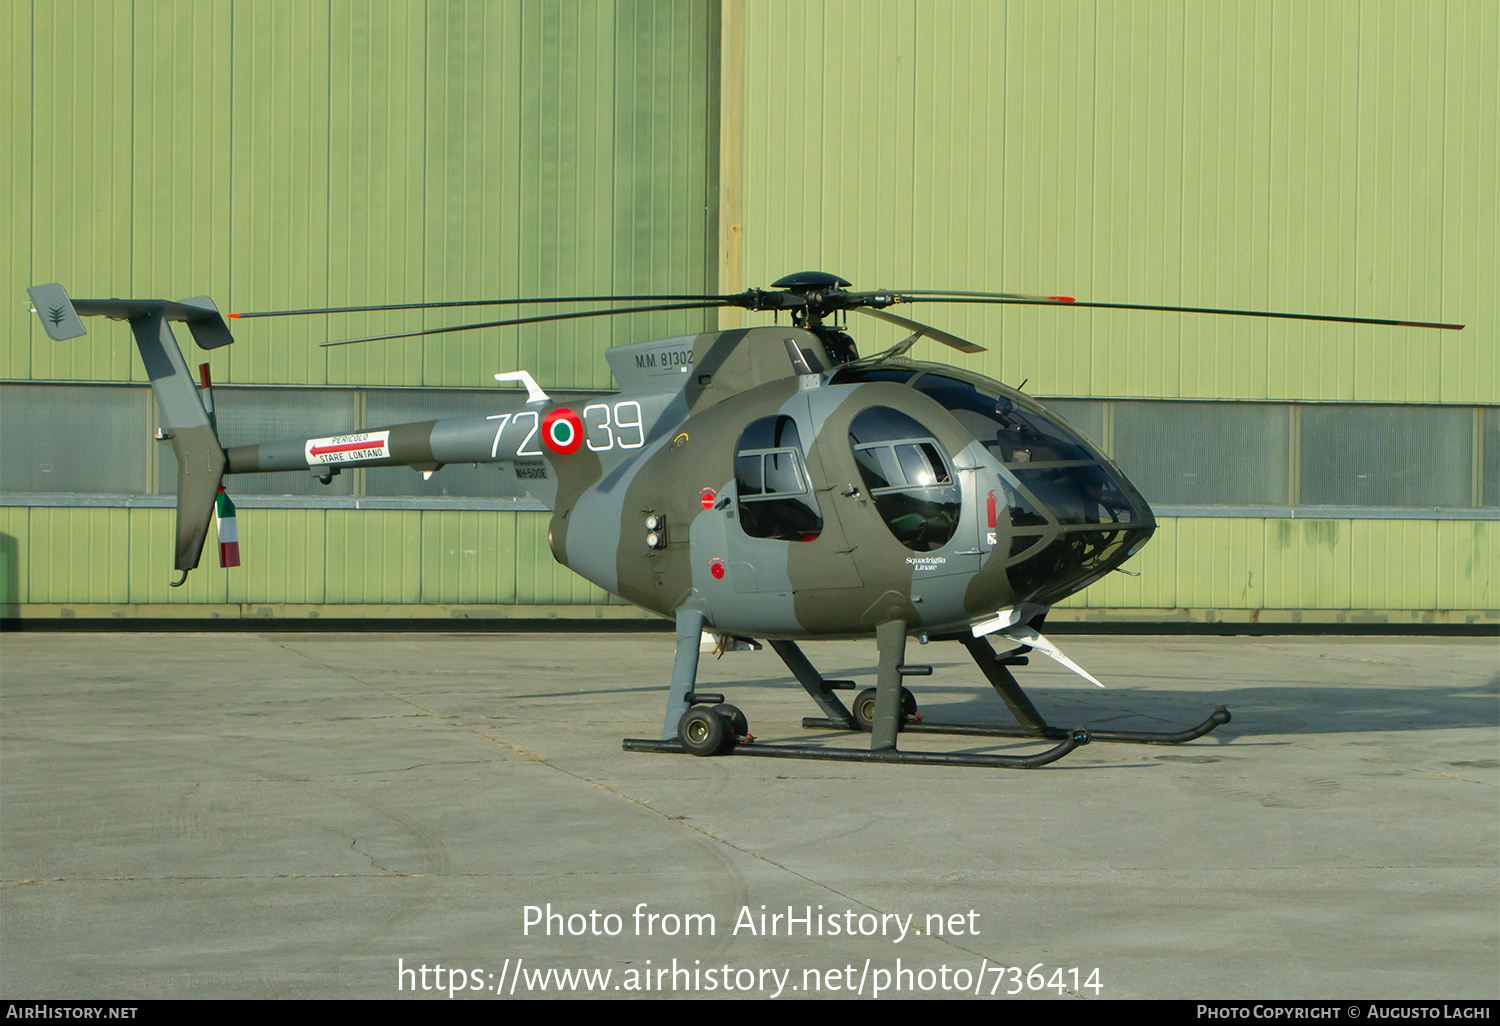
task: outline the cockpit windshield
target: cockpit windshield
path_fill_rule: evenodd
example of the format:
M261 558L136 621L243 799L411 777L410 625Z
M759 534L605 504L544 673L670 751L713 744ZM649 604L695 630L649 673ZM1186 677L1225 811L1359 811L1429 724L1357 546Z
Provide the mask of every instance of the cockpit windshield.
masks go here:
M1085 460L1098 460L1098 456L1081 436L1070 433L1044 412L1039 405L1025 396L993 391L993 384L985 382L985 387L958 372L924 373L911 382L912 386L940 403L1003 464Z
M1017 600L1051 604L1114 569L1150 537L1156 526L1148 504L1099 448L1055 414L1025 395L982 376L952 367L894 359L840 368L831 379L834 384L889 382L907 385L941 405L997 462L998 487L987 496L985 539L1007 553L1007 570ZM910 428L893 445L850 435L866 485L879 505L896 473L893 468L909 456L925 486L920 493L937 491L922 475L921 446ZM909 510L880 510L894 529ZM907 470L903 479L911 490L912 473ZM920 551L919 539L903 540ZM855 429L866 427L856 418Z
M1032 399L981 376L950 367L893 360L880 365L843 368L833 378L834 383L889 381L908 384L942 404L1000 463L1011 464L1068 461L1096 461L1101 458L1096 446L1064 425Z

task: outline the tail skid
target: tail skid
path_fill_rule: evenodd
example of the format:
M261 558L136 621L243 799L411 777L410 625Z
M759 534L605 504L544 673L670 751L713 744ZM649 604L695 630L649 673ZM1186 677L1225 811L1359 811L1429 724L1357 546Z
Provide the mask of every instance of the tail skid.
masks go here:
M161 429L157 437L171 443L178 462L175 568L182 574L173 586L182 584L188 572L197 567L227 462L225 452L168 322L175 320L186 323L201 349L215 349L234 341L215 304L206 296L180 301L154 300L71 300L60 283L28 287L33 306L50 339L63 341L86 334L79 317L95 315L128 320L160 411Z

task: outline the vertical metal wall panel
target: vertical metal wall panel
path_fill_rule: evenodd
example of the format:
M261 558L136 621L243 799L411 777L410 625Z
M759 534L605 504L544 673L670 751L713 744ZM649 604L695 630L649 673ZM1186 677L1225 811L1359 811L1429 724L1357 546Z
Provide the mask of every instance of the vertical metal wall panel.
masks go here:
M972 267L986 267L1000 256L1001 236L990 228L1005 221L1007 192L988 179L988 169L1004 167L1005 141L1000 97L1004 95L1006 24L1002 8L985 3L964 3L960 14L970 23L966 34L933 33L921 18L915 18L911 60L933 69L933 74L915 79L912 86L913 109L964 111L976 130L967 138L953 136L935 119L915 119L911 129L910 206L931 213L927 223L914 222L910 234L910 249L880 271L880 283L894 287L905 281L921 287L931 282L958 282L952 288L980 287L966 280ZM861 202L845 203L839 214L861 222L852 230L867 237L869 254L891 254L890 241L873 237L886 216L869 214L885 205L877 188L868 188ZM879 119L839 117L835 123L841 145L851 145L859 135L873 136L866 143L874 148L891 143ZM983 330L977 322L970 328L970 308L956 307L950 329L959 334ZM978 182L980 187L957 194L943 187L946 180L955 178ZM922 282L912 280L913 267L931 268ZM984 76L983 90L970 89L969 75ZM831 110L836 114L858 99L851 94ZM844 56L851 65L862 58L856 50ZM857 329L875 324L860 318Z
M572 584L565 581L560 591L552 588L552 568L557 565L547 544L547 526L550 518L546 516L521 514L517 518L515 526L516 599L521 604L541 603L551 594L568 594Z
M500 522L509 516L472 512L425 512L422 517L421 531L422 539L421 559L422 601L445 605L507 603L514 601L513 566L503 562L505 545L502 540L508 526Z
M327 117L327 220L309 227L327 235L327 293L317 301L340 305L400 303L422 292L427 189L425 160L426 22L423 4L405 2L374 5L360 0L334 0L329 6ZM333 383L408 385L420 381L420 338L320 350L326 355L328 380ZM375 317L354 315L328 318L332 338L360 337L365 334L418 329L424 325L420 311Z
M591 216L598 218L612 210L614 227L610 263L615 270L615 287L623 291L664 289L685 294L718 292L712 255L717 247L716 222L713 215L717 142L714 134L718 113L707 69L716 44L717 6L689 0L622 0L614 6L614 37L605 54L612 64L614 176L607 207L596 206ZM716 321L713 311L639 315L602 322L594 336L618 344L702 330ZM609 380L598 375L598 350L579 349L575 380ZM584 211L583 234L587 235L589 211Z
M914 219L919 217L923 233L947 231L914 211L915 137L913 82L916 6L911 0L835 0L822 4L744 4L743 153L743 282L724 282L726 290L767 285L787 272L821 268L846 276L859 287L934 286L910 282ZM882 326L861 318L860 329L869 337L892 335Z
M33 5L30 39L32 68L31 169L25 184L32 196L29 231L30 261L24 278L6 285L16 291L28 284L61 281L82 297L130 295L134 284L129 213L133 196L132 167L133 5L125 0L64 0L58 3ZM91 325L90 336L65 343L52 343L32 317L21 339L30 341L30 377L81 380L142 378L129 336L107 339L107 328Z
M1088 238L1095 218L1096 184L1092 168L1101 49L1093 5L1077 3L1004 7L1004 23L989 30L1004 33L999 94L991 71L983 80L993 105L985 131L1000 134L1002 162L979 166L970 180L933 181L933 190L955 198L949 221L965 219L965 195L982 190L999 194L1001 219L974 220L972 230L994 236L989 246L999 259L964 266L965 289L1043 294L1092 295L1098 260L1089 245L1073 245L1073 240ZM1025 307L974 309L970 315L974 338L995 338L1000 348L990 367L1012 384L1029 378L1034 388L1085 394L1072 383L1093 381L1096 355L1091 316L1061 318L1057 311ZM963 123L969 102L953 107L960 123L945 126L944 131L961 148L970 126ZM960 63L954 90L957 97L972 91ZM931 241L935 251L943 247L945 237L939 230ZM1031 117L1013 116L1024 109Z
M1264 542L1267 551L1266 602L1276 608L1316 608L1320 593L1330 601L1330 558L1341 533L1347 534L1347 521L1314 521L1280 520L1271 525ZM1202 521L1202 530L1213 531L1216 521Z
M421 517L422 550L421 569L421 593L428 602L455 602L458 591L462 557L455 536L459 514L442 513Z
M29 525L27 561L34 573L29 592L31 602L122 602L128 600L123 561L111 559L109 553L126 551L124 515L100 516L101 512L124 512L81 509L49 511L53 514Z
M1437 524L1437 601L1440 608L1486 608L1486 602L1491 608L1500 598L1500 531L1493 522L1445 522Z
M240 509L239 522L243 566L228 571L219 567L216 535L211 528L200 563L182 588L171 588L175 512L168 509L2 507L0 511L0 534L14 540L15 603L203 606L229 603L251 606L302 605L598 605L618 602L553 561L545 543L548 516L530 513ZM8 553L12 541L0 540Z
M805 262L887 285L979 284L1132 299L1347 308L1472 321L1464 335L1046 310L953 312L955 329L1008 343L978 364L1003 377L1066 393L1480 401L1500 390L1499 297L1484 279L1500 258L1497 8L1486 0L1403 5L1231 3L932 5L828 3L748 5L746 39L747 256L760 282ZM575 283L620 259L659 270L701 229L707 203L655 198L707 186L705 54L717 8L703 4L477 5L442 3L131 4L127 2L7 7L28 47L7 79L7 107L39 112L9 126L30 159L30 278L66 278L80 294L113 294L193 275L236 308L345 300L355 288L433 294L447 281L427 268L459 235L435 228L434 178L442 155L441 166L465 182L442 196L445 221L479 208L463 247L510 232L526 217L528 284ZM233 381L410 380L419 353L427 384L473 384L497 342L433 341L325 356L308 345L344 324L316 319L236 325L250 345L232 349ZM39 377L120 378L132 374L128 340L53 347L27 326L26 371ZM525 361L588 385L599 366L554 342L590 343L636 328L591 325L537 331ZM667 153L646 175L622 160ZM218 45L227 61L190 60ZM518 140L495 141L508 119ZM788 20L807 28L789 41Z
M1356 254L1348 243L1356 233L1356 196L1348 185L1358 174L1358 114L1360 105L1359 36L1348 28L1359 23L1360 0L1292 5L1274 11L1269 42L1271 69L1268 98L1270 106L1269 195L1281 198L1269 207L1268 288L1263 296L1245 297L1256 303L1275 297L1292 311L1361 311L1355 278ZM1356 327L1289 322L1260 327L1266 346L1266 395L1298 394L1308 378L1322 383L1327 395L1353 397Z
M522 35L523 7L518 4L446 2L429 4L426 28L427 67L424 153L426 162L422 293L431 300L522 296L523 237L521 180L523 159L536 151L523 140L522 53L529 41ZM404 381L479 386L490 383L495 372L522 367L517 346L522 329L511 328L435 336L427 340L375 344L386 351L419 361L416 374L403 366ZM420 320L422 326L439 327L503 319L510 307L429 311ZM383 326L351 317L340 329L364 336ZM597 270L591 266L582 276L591 288L596 280ZM402 330L398 319L390 321L391 330Z
M520 221L522 236L520 294L527 296L577 295L579 268L600 269L612 247L613 225L600 216L599 191L613 176L614 140L610 119L599 115L614 108L613 44L618 13L613 5L593 3L581 5L523 5L521 32L521 188L513 214ZM550 385L580 379L573 378L580 368L579 351L598 348L591 341L608 330L586 320L501 329L499 335L516 334L519 365ZM501 318L554 311L540 307L500 311ZM606 284L598 293L612 291Z
M1093 273L1089 296L1160 295L1164 303L1176 302L1181 295L1176 273L1183 263L1180 247L1185 233L1183 189L1192 180L1193 156L1202 155L1228 187L1239 187L1254 167L1234 167L1218 159L1235 131L1251 127L1233 116L1202 134L1197 153L1184 154L1184 28L1182 11L1162 2L1134 5L1103 4L1095 9L1094 36L1096 75L1091 107L1094 129L1092 144L1093 225L1079 241L1093 250ZM1057 385L1068 392L1145 395L1164 394L1162 387L1175 387L1180 319L1154 313L1127 319L1104 310L1088 315L1094 322L1093 380ZM1211 72L1237 82L1238 59L1226 53ZM1218 206L1220 220L1236 217L1240 210L1232 203ZM1222 83L1211 79L1194 85L1210 93ZM1252 25L1241 25L1238 31L1253 31ZM1067 311L1046 311L1057 318ZM1219 230L1218 244L1228 243Z
M232 208L230 254L232 273L231 310L274 310L329 305L330 160L330 8L326 2L299 2L233 5L231 148L232 158ZM236 322L237 344L230 351L231 380L237 383L320 384L327 382L326 351L316 346L330 337L322 316Z
M1443 25L1426 5L1388 5L1360 19L1359 69L1361 92L1358 125L1360 175L1355 240L1359 306L1381 316L1402 316L1389 306L1398 297L1415 308L1437 309L1441 298L1443 103ZM1389 331L1367 333L1356 349L1355 395L1380 401L1436 399L1441 338L1424 334L1414 340Z
M242 512L239 518L245 564L235 572L243 575L248 602L274 604L320 604L328 601L326 572L326 510L266 509Z
M1064 607L1253 610L1490 610L1500 607L1500 522L1318 519L1163 518L1152 542L1125 566L1141 576L1110 575L1060 605Z
M709 103L708 47L714 11L710 5L675 0L669 4L577 4L433 5L429 10L427 295L433 299L462 295L546 296L638 292L715 292L709 168L714 110ZM425 385L480 385L498 370L525 367L549 387L606 388L611 381L600 352L615 341L699 331L712 315L688 313L635 316L614 322L587 320L438 336L419 343ZM565 311L554 306L428 313L427 324L438 326Z
M1500 393L1500 291L1492 287L1500 234L1500 90L1500 29L1494 3L1404 4L1233 2L914 4L824 2L744 6L743 161L738 173L743 231L733 240L746 284L762 284L790 270L822 266L867 287L967 288L1071 294L1095 300L1265 309L1466 322L1464 334L1111 311L924 309L930 320L992 346L991 353L964 362L1009 382L1025 376L1048 394L1417 402L1493 402ZM870 349L895 335L855 320Z
M327 601L332 604L414 604L421 601L420 576L421 559L420 526L422 514L414 511L328 510L325 515L325 534Z
M8 237L5 245L0 247L0 279L13 289L27 281L32 268L33 196L34 97L32 5L28 3L0 3L0 98L0 123L5 124L5 144L0 147L0 208ZM24 304L18 302L5 307L0 317L0 377L23 378L31 376L31 347L46 336L39 330L32 339L33 320Z
M1442 213L1445 262L1441 288L1442 310L1462 312L1473 318L1475 330L1444 336L1441 363L1442 402L1495 402L1500 393L1500 289L1494 286L1500 257L1500 137L1500 5L1486 0L1449 0L1445 40L1445 62Z
M121 215L129 220L132 295L171 298L211 295L219 304L227 304L231 280L229 238L231 212L230 63L227 59L231 17L229 0L167 0L135 4L132 24L133 92L130 115L131 203ZM177 328L190 364L213 362L219 381L227 378L229 354L218 351L214 359L191 344L190 332ZM93 320L88 325L93 343L104 343L106 331L131 341L121 326ZM81 281L67 284L79 295L100 295ZM132 360L132 378L145 378Z
M32 511L26 508L0 507L0 562L0 589L4 589L0 601L0 615L14 616L19 605L31 602L33 590L29 544L32 534L29 523Z

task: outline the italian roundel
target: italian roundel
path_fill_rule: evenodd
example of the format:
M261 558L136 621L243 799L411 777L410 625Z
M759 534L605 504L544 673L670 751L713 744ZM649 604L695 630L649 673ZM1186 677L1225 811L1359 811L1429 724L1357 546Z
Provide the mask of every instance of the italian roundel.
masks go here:
M563 455L572 454L580 448L583 440L583 427L579 417L569 408L557 408L547 414L543 419L542 428L545 444L556 453Z

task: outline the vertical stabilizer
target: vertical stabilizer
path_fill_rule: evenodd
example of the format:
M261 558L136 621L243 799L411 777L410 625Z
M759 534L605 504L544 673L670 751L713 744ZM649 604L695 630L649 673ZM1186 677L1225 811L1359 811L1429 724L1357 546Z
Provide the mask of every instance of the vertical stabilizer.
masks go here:
M71 300L60 283L29 287L28 294L49 337L60 342L86 334L79 316L100 315L129 322L160 411L161 429L158 437L171 443L178 460L176 566L181 575L175 586L198 564L226 464L226 456L169 324L173 320L186 322L200 347L208 349L230 344L233 340L215 305L205 296L182 301L151 300Z

